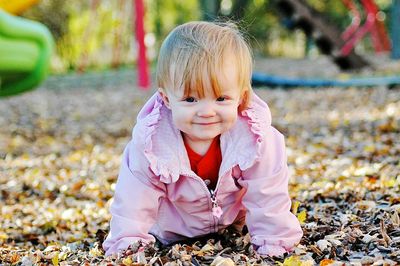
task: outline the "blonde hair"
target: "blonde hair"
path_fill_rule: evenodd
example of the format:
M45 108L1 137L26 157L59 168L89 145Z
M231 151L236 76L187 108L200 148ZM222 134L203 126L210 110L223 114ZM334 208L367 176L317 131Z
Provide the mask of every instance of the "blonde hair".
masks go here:
M187 96L194 94L200 97L204 97L206 90L211 88L215 96L221 96L221 82L220 80L222 68L227 53L233 55L235 62L227 62L237 66L239 80L237 81L241 89L241 104L238 110L243 110L247 108L250 102L251 90L252 55L250 49L242 34L233 23L197 22L189 22L176 27L167 37L164 41L161 47L158 59L157 72L157 83L158 87L164 90L184 90L184 95Z

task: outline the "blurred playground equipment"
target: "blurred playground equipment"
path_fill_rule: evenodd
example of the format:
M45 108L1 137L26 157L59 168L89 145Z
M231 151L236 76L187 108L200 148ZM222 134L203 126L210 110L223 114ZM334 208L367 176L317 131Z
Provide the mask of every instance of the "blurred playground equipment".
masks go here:
M385 26L382 19L379 19L382 15L373 0L361 0L360 2L365 13L365 20L364 25L360 26L362 19L361 15L357 8L356 4L351 0L341 0L350 11L352 15L352 21L351 23L342 34L341 36L345 43L341 48L340 54L345 56L349 54L354 48L357 43L368 33L370 33L372 43L374 48L377 53L382 52L386 52L390 51L391 46L389 38L386 32Z
M146 56L145 35L143 22L145 10L143 0L91 0L84 7L74 14L80 19L74 21L82 27L71 35L77 32L81 35L73 40L76 50L65 69L76 69L78 73L82 73L95 64L97 58L102 58L109 54L111 58L111 67L116 67L136 61L138 74L136 79L140 88L146 89L150 87L149 69ZM304 0L273 0L285 18L285 24L292 29L297 28L303 30L308 37L312 39L321 52L330 57L343 70L360 69L371 64L361 56L354 49L365 36L370 35L372 46L377 53L388 52L391 48L391 44L386 32L383 22L384 15L378 8L373 0L342 0L352 18L351 22L343 32L329 21L326 15L316 11ZM15 94L35 88L42 81L46 78L53 44L53 40L47 28L39 23L13 16L22 12L37 4L40 0L0 0L0 97ZM359 86L394 85L400 83L398 77L385 77L363 78L340 80L302 79L292 79L258 73L253 73L253 85L267 85L273 87L283 87L306 86L312 87L329 86ZM397 53L400 58L400 41L393 41L400 38L400 0L393 0L393 11L398 10L392 21L397 29L392 40L393 53L397 47ZM232 9L244 13L247 1L236 0ZM148 34L146 41L151 48L155 42L156 34ZM106 53L99 44L103 44L104 39L108 41ZM96 57L91 50L95 45L99 52ZM206 4L219 1L213 0L199 2ZM98 31L106 38L98 40ZM103 22L104 27L100 29L99 24L92 21ZM131 42L133 35L136 42ZM129 57L133 54L137 56Z
M277 5L280 12L284 15L285 19L284 23L291 29L298 28L304 31L308 38L313 39L315 44L322 54L330 56L337 65L343 70L356 69L362 68L368 65L368 62L354 51L355 46L367 33L371 33L373 43L376 51L386 51L390 50L390 44L382 21L377 19L377 15L379 11L373 0L359 0L366 14L364 24L360 27L362 17L355 3L351 0L343 0L343 2L353 16L352 22L343 33L336 26L331 23L321 14L309 6L305 1L293 0L278 0Z
M44 25L37 22L14 16L1 9L18 14L37 2L30 0L24 1L12 0L14 1L0 0L0 97L9 96L33 89L47 77L53 46L53 39L51 33Z
M9 96L33 89L47 77L54 41L50 32L43 24L19 17L14 16L23 12L39 2L39 0L0 0L0 97ZM148 89L150 85L150 78L146 56L146 49L144 41L145 35L143 17L144 19L144 4L143 0L128 1L132 4L133 19L131 23L137 42L137 65L138 77L137 81L140 88L144 89ZM113 52L113 60L112 65L117 67L120 63L120 44L117 39L124 33L120 32L117 37L116 46ZM88 56L84 48L78 64L78 71L83 72L87 65ZM97 20L97 8L102 0L91 0L91 21ZM93 29L90 25L96 25L91 22L85 33L85 38L91 34ZM123 13L125 13L124 4L129 2L127 1L119 0L119 5Z
M302 78L289 78L281 76L276 76L268 75L261 73L254 73L252 76L252 85L256 87L258 86L281 87L289 88L298 87L365 87L386 86L391 87L400 84L400 76L376 77L357 78L335 79L328 79L310 78L306 79Z
M342 32L334 25L327 20L324 16L313 9L304 1L299 0L277 0L277 6L280 11L286 18L284 22L291 29L298 28L304 31L308 38L313 39L316 45L323 54L331 56L336 64L343 70L354 69L358 69L368 65L368 62L354 52L354 47L369 33L371 41L376 53L385 52L389 52L392 46L384 24L385 14L381 11L373 0L361 0L357 1L351 0L341 0L350 13L352 18L350 25ZM397 37L399 29L398 21L399 13L398 9L400 4L398 0L394 0L392 11L392 37L393 48L397 50L400 44Z
M0 8L9 13L18 15L20 14L31 7L32 6L36 4L39 0L11 0L13 1L7 0L0 0Z
M352 21L342 34L336 26L331 24L324 16L313 9L304 0L278 0L277 3L278 10L285 16L284 24L290 29L298 28L304 31L308 38L312 38L315 44L322 53L331 57L336 64L343 70L359 69L369 65L367 61L355 52L354 48L368 32L371 36L371 41L376 53L391 51L391 44L384 25L381 18L382 14L373 0L360 0L359 3L365 14L364 19L358 9L358 5L352 0L342 0L344 4L349 10L352 16ZM252 81L254 86L264 85L272 87L294 87L298 86L307 87L319 87L332 86L347 87L351 86L360 87L367 87L384 85L389 86L400 84L400 76L384 77L352 78L344 80L308 79L298 79L267 75L262 73L253 73ZM397 9L400 2L397 0ZM398 15L391 19L395 20ZM364 24L360 24L364 20Z
M391 24L392 54L391 54L393 59L400 59L400 0L394 0L392 4L391 15L392 19L391 20Z
M150 85L150 80L149 73L146 56L146 47L144 41L145 36L144 25L144 16L145 10L143 0L134 0L135 6L135 14L136 12L135 21L135 31L136 37L138 44L138 58L137 62L138 66L138 84L140 88L148 89Z

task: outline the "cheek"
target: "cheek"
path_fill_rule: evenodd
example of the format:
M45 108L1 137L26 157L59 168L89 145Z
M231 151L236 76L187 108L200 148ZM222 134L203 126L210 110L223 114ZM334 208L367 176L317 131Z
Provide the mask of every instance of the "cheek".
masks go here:
M232 124L236 123L238 117L237 112L234 112L231 116L231 122Z
M190 121L188 114L188 112L183 111L185 110L180 110L180 108L174 108L172 112L172 117L173 121L176 126L181 127L181 126L189 121Z
M232 125L236 122L238 117L238 113L237 108L232 108L228 110L227 111L224 115L225 119L225 122L231 126Z

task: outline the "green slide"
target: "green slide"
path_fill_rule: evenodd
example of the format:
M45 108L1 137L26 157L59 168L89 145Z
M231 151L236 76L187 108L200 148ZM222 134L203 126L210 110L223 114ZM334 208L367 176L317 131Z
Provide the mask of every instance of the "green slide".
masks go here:
M0 9L0 97L8 96L21 93L35 88L47 76L54 42L51 33L44 25L37 22L18 17L13 16Z

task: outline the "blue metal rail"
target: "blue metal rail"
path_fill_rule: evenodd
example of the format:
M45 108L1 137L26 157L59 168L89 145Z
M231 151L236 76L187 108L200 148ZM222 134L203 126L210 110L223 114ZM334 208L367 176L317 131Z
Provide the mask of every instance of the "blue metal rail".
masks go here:
M290 78L279 76L263 74L264 73L253 73L252 78L252 85L255 87L259 86L278 87L364 87L385 86L389 86L400 85L400 76L375 77L357 78L341 79L335 80L335 79L301 78Z

